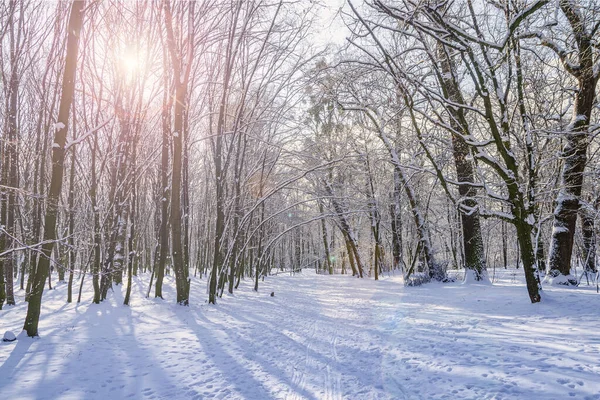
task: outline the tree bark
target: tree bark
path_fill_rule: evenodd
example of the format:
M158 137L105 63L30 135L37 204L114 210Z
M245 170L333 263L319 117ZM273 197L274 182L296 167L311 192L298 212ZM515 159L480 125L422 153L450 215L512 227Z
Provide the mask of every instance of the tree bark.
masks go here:
M390 204L391 231L392 237L393 269L401 268L404 273L404 268L402 234L402 219L400 203L401 188L399 185L399 180L396 175L397 173L394 169L394 190L392 194L392 204Z
M594 71L594 51L592 39L587 31L585 24L580 18L578 6L567 0L560 0L560 6L570 25L576 40L579 65L577 69L569 71L576 77L578 86L574 104L573 118L568 131L565 135L566 144L562 153L564 164L561 173L561 186L556 201L552 234L548 258L548 272L547 279L556 284L576 284L576 278L570 275L572 254L577 216L579 211L584 172L587 161L587 151L590 139L590 134L589 130L597 83L600 75Z
M169 207L169 200L170 196L168 176L169 162L169 138L170 114L171 104L169 100L169 85L167 76L165 72L164 82L163 105L161 117L162 125L162 135L161 158L159 199L160 209L160 225L158 235L159 248L156 272L155 298L163 298L162 289L168 253L169 241L168 235ZM163 65L166 71L167 65L166 54L163 53Z
M476 281L488 281L480 222L477 202L475 198L477 191L472 184L475 182L473 164L469 159L470 149L464 138L471 133L464 111L460 106L465 104L462 94L457 85L456 69L447 48L440 42L437 43L441 67L440 82L445 97L450 101L447 107L450 116L451 137L453 156L458 184L458 191L461 197L460 201L463 206L459 206L461 220L465 270L470 273L465 274L465 280L472 279Z
M353 267L353 276L355 272L361 279L363 276L364 270L355 237L347 218L342 205L335 197L333 188L330 182L324 182L326 192L329 197L338 218L340 230L345 234L347 250L348 248L350 262Z
M322 217L321 220L321 232L324 249L325 255L325 267L329 274L333 274L333 269L331 264L329 244L328 241L326 223L324 216L323 218L324 213L324 209L321 201L319 201L319 211Z
M381 266L383 262L382 247L383 249L380 236L380 227L381 217L377 205L375 194L375 189L369 161L368 154L365 158L365 166L368 174L367 193L369 204L369 211L371 222L371 230L375 244L374 255L374 279L378 280Z
M177 304L184 305L189 305L189 271L184 259L184 254L182 232L181 193L183 157L184 114L188 106L188 98L187 89L193 56L194 42L194 2L188 3L188 54L186 69L182 71L182 60L177 50L172 23L172 16L169 2L164 2L164 9L165 23L167 30L167 41L175 78L175 96L173 130L173 150L171 192L171 231L173 268L175 273Z
M580 210L581 224L581 229L583 240L583 260L584 270L589 273L597 273L596 258L596 244L595 221L595 215L598 209L598 205L600 205L600 197L598 197L594 203L583 207Z
M42 255L39 260L32 286L24 328L30 337L38 336L38 328L43 290L45 280L48 275L53 246L56 239L56 225L60 195L62 187L64 168L64 156L71 103L73 99L75 84L75 77L79 40L84 16L85 0L72 2L67 32L67 46L65 68L62 87L62 92L57 123L55 127L54 143L52 147L52 173L50 187L48 193L48 202L44 226L44 244L42 248Z
M5 232L0 232L0 253L13 247L14 238L16 233L15 228L15 215L18 207L16 193L19 183L18 179L17 156L18 130L17 112L19 91L18 60L20 53L21 31L15 32L15 14L14 10L9 17L10 57L10 76L6 93L8 98L6 105L6 138L2 155L1 167L3 176L0 183L9 189L2 188L3 195L0 199L2 208L0 222ZM0 302L6 299L7 305L15 305L14 290L14 273L15 257L14 253L8 253L0 262L4 283L0 282Z
M74 202L75 198L75 177L76 155L76 148L72 149L69 179L68 210L68 236L69 248L67 253L68 257L69 274L68 287L67 302L72 303L72 291L74 276L74 272L77 252L75 248L74 236L75 224ZM76 131L75 114L73 109L73 139L76 139Z
M93 215L93 254L92 269L93 299L93 303L99 304L101 300L100 276L101 270L101 244L102 238L100 222L100 212L97 201L97 188L98 182L96 170L96 156L98 149L98 139L96 135L94 135L91 157L91 174L90 197Z

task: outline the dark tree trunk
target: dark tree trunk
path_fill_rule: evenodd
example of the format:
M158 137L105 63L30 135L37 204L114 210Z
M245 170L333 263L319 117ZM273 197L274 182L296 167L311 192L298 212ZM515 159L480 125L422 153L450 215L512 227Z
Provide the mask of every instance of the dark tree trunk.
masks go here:
M69 182L68 207L68 236L69 248L67 253L68 257L69 274L68 287L67 302L72 303L72 290L74 277L74 273L76 257L76 252L74 239L75 221L74 201L75 197L75 177L76 155L76 148L72 148ZM76 123L75 114L73 111L73 138L76 139Z
M371 222L371 230L375 244L374 255L373 262L374 260L374 279L379 280L379 273L383 262L382 258L382 245L380 235L380 226L381 218L375 197L375 189L368 156L365 157L365 164L368 176L367 191L366 189L369 205L369 211Z
M539 276L538 274L531 233L532 233L531 226L524 221L517 221L515 225L517 232L517 237L520 249L520 254L523 264L526 280L526 284L531 302L534 303L541 301L541 297L539 293ZM524 208L520 211L525 212Z
M354 276L358 276L358 271L356 267L354 256L354 252L352 248L351 241L346 232L342 230L342 232L344 239L348 255L349 263L351 267L353 273L351 274Z
M533 229L533 235L535 239L536 253L536 257L538 268L540 272L546 272L546 260L545 247L543 239L541 236L541 228L536 225Z
M241 202L242 190L242 173L245 161L246 145L245 132L238 132L237 149L235 162L234 191L233 221L233 229L234 237L230 256L229 265L228 292L232 295L234 288L234 281L236 272L236 268L238 268L240 233L240 220L242 217Z
M132 180L132 190L130 204L130 210L129 214L130 220L130 225L128 241L128 245L129 251L127 265L127 285L126 294L124 300L124 305L129 305L132 287L133 265L136 257L135 244L135 224L137 192L136 191L136 178L135 171ZM134 172L136 169L136 151L137 139L134 143L134 147L132 159L132 166Z
M459 106L465 104L463 96L457 84L456 70L448 49L438 42L438 52L441 62L441 68L440 81L444 95L451 103L447 106L450 117L450 123L453 155L458 184L458 189L461 204L459 206L462 230L465 269L471 272L471 278L476 281L488 280L484 253L484 249L477 202L475 198L477 192L473 185L475 181L472 161L469 160L470 152L470 147L465 141L464 136L470 136L470 129L463 109ZM470 279L467 275L464 279Z
M162 124L162 139L161 156L160 179L159 197L160 211L160 225L158 235L159 248L156 272L155 297L159 298L163 298L162 289L165 272L165 268L167 261L169 241L168 235L169 207L169 200L170 196L168 179L169 175L168 171L169 167L169 137L170 115L169 111L171 107L168 94L169 90L168 78L165 73L164 82L163 105L161 118ZM163 54L163 63L165 70L167 67L166 54Z
M502 249L503 263L504 269L507 269L508 265L508 254L507 233L507 224L505 221L501 221L501 225L502 245Z
M189 305L189 270L184 258L181 204L182 184L183 150L184 118L187 107L189 75L193 58L194 40L194 2L189 2L188 15L188 36L186 40L188 44L186 65L184 70L180 52L177 48L172 21L170 2L164 2L164 12L168 47L174 72L175 84L175 96L173 130L173 150L171 192L171 229L173 269L175 274L177 303L183 305Z
M65 69L63 79L62 92L54 138L52 153L52 173L50 187L48 194L48 202L44 226L44 244L41 249L43 254L40 258L32 284L32 289L29 301L24 327L30 337L38 336L38 327L44 283L49 271L50 259L56 236L56 225L60 195L62 187L64 168L64 156L71 103L73 99L75 84L75 77L79 40L83 19L83 14L85 6L85 0L72 2L67 32L67 45Z
M101 244L102 238L100 222L100 211L97 202L97 188L98 182L96 168L96 156L98 149L98 138L94 134L91 158L91 177L90 198L93 215L93 245L92 278L93 288L94 294L92 303L99 304L101 300L100 276L101 270Z
M597 212L598 206L600 202L600 197L598 197L594 204L589 204L585 207L582 207L580 211L581 221L581 229L583 240L583 256L584 270L589 273L597 273L596 258L596 245L595 222L595 215Z
M259 234L258 244L257 249L256 256L253 262L255 263L255 277L254 275L255 281L254 290L258 292L258 285L260 274L262 260L263 254L263 244L264 230L265 232L264 226L262 223L264 220L264 202L262 202L260 206L261 208L261 214L258 223L261 224Z
M0 199L1 207L1 224L6 232L0 232L0 253L14 247L15 227L15 216L18 206L16 192L19 184L17 163L18 129L17 113L19 90L18 59L20 55L21 31L15 32L15 28L19 22L14 20L16 14L13 10L8 21L9 26L10 50L9 60L10 64L10 76L6 93L8 98L6 105L6 133L0 168L3 176L0 182L3 186L1 190L3 195ZM3 275L0 290L0 309L5 298L8 305L15 305L14 290L14 274L15 256L12 252L0 259L0 271Z
M186 278L186 283L188 283L190 262L190 210L189 187L189 142L190 138L189 129L189 120L188 107L185 107L183 111L183 131L182 168L182 184L183 220L183 236L182 240L183 244L183 267ZM189 97L186 101L186 104L189 104Z
M330 252L327 233L326 222L324 216L324 210L323 205L321 201L319 201L319 211L322 217L321 220L321 232L324 249L325 255L325 269L331 274L333 274L333 270L331 265Z
M183 113L186 106L186 89L177 84L176 91L176 98L174 108L173 160L172 164L171 207L171 220L172 258L176 281L177 303L183 305L189 305L188 282L184 259L183 246L181 202L182 160Z
M392 239L392 245L393 267L394 271L396 269L402 268L403 263L402 258L402 233L401 216L398 208L395 204L391 204L390 207L391 231Z
M561 173L561 185L556 202L553 227L548 259L548 276L554 283L563 284L576 284L576 278L570 276L571 262L577 216L580 206L580 199L583 182L583 175L587 161L587 151L590 139L589 128L599 74L594 71L594 51L592 39L587 31L584 21L580 20L580 14L575 4L565 0L561 0L560 5L571 26L576 41L579 65L576 70L570 70L577 80L578 86L574 104L573 119L565 136L566 143L562 155L564 163Z
M125 117L125 113L122 107L121 94L117 94L117 104L116 109L119 116L120 127L120 131L117 144L117 151L115 163L112 169L111 184L109 198L112 203L112 227L104 264L104 270L101 279L101 301L107 298L108 290L112 285L113 281L116 285L122 284L123 267L125 260L125 238L128 218L127 213L126 199L127 193L127 182L130 142L131 138L130 131L130 120Z
M234 42L233 44L235 30L236 32L239 13L240 8L237 8L237 12L232 18L228 41L226 45L225 61L222 86L222 92L219 98L218 111L216 127L216 138L213 144L214 148L213 160L215 169L216 214L215 225L215 233L213 247L213 255L212 266L209 285L209 304L215 304L217 295L218 274L222 271L224 259L222 246L225 240L224 234L225 226L225 179L226 171L223 164L223 134L226 122L226 105L233 66L233 61L235 57ZM209 118L209 122L212 126L212 118ZM261 186L262 184L262 171L261 173ZM258 282L256 282L256 289L257 291Z

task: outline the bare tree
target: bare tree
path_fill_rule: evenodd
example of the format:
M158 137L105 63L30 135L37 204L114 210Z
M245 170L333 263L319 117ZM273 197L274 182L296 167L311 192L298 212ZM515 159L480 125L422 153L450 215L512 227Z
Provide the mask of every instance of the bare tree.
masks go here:
M43 289L45 280L48 275L54 241L56 237L56 223L58 212L58 204L62 186L64 167L64 156L70 110L75 84L75 75L80 33L83 23L85 1L76 1L72 4L69 19L65 70L63 77L62 93L57 121L55 127L54 142L52 148L52 176L48 196L48 201L44 224L44 244L42 248L43 255L39 260L32 286L24 327L29 337L38 336L38 327Z

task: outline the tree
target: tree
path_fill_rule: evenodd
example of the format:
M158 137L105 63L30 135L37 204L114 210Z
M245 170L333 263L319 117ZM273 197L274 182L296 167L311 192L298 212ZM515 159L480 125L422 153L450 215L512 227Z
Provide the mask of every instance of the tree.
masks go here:
M188 30L187 45L187 58L184 64L183 49L178 49L176 44L172 18L172 12L170 2L166 1L164 5L164 18L167 35L167 45L171 59L175 84L173 139L172 177L171 190L171 232L173 265L176 277L177 295L177 303L183 305L189 305L189 271L184 260L182 237L181 191L183 156L184 115L187 111L188 103L188 87L194 54L195 45L194 2L189 2L187 13L188 18L187 25Z
M439 58L427 46L428 40L436 40L438 53L446 51L438 45L442 39L444 47L458 52L476 93L473 102L455 102L460 100L456 78L452 81L452 66L447 64L451 57L442 55L442 66L437 84L442 88L442 95L437 95L429 80L421 76L403 60L393 55L374 31L382 26L386 32L396 32L395 28L375 23L369 23L354 10L375 46L373 52L359 46L367 55L373 65L390 75L401 92L404 102L408 109L414 130L422 147L434 169L433 173L440 181L449 198L453 197L448 187L449 181L430 150L430 143L425 142L422 121L440 127L450 127L454 135L460 136L467 145L476 162L485 165L489 172L479 174L484 183L476 185L488 189L491 183L485 183L487 173L494 173L503 184L506 197L499 196L487 189L485 195L494 201L507 202L512 213L508 216L496 211L478 209L481 215L499 217L507 220L515 225L531 302L540 301L539 280L532 238L532 224L518 161L510 142L512 130L508 116L509 81L505 82L497 63L501 63L510 47L495 45L486 38L478 20L479 15L469 1L467 9L446 10L429 4L415 5L408 0L399 6L392 6L380 1L374 1L375 7L393 20L402 24L407 40L407 48L401 51L420 53L434 65ZM477 140L473 134L451 128L457 116L456 110L462 108L466 111L477 110L471 118L483 117L481 122L492 137ZM514 14L504 37L510 37L520 22L541 6L537 5ZM453 123L447 123L436 110L438 104L445 108L453 119ZM462 202L461 206L465 212L477 211ZM465 17L472 21L471 26L463 23ZM474 185L459 180L459 185Z
M64 168L64 156L70 110L75 84L75 75L80 35L83 23L85 0L72 2L68 25L66 58L58 117L55 126L54 140L52 148L52 171L50 187L48 191L48 201L44 224L44 243L42 247L43 256L39 258L38 265L32 283L32 287L24 329L30 337L38 336L38 327L43 289L45 280L48 275L54 242L57 236L56 225L59 199L62 187Z
M577 217L580 208L584 174L587 161L587 153L591 135L590 130L593 106L596 96L596 88L600 75L600 52L594 48L593 39L600 25L588 26L584 17L582 6L566 0L560 0L559 6L568 22L575 43L571 52L565 50L552 40L539 33L530 34L541 38L541 44L553 50L559 57L566 71L576 79L577 85L573 109L573 118L565 134L566 143L562 155L564 162L561 174L561 185L557 196L553 227L548 259L548 277L551 282L557 284L577 284L576 278L570 275L572 254ZM575 56L570 56L572 52Z

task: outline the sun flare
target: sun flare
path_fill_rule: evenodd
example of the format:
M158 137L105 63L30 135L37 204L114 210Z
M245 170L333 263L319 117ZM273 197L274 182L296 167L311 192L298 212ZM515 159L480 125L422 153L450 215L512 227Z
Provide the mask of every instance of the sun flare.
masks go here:
M121 62L122 66L127 73L131 73L135 72L139 70L141 66L141 63L138 57L134 54L127 54L122 57Z

